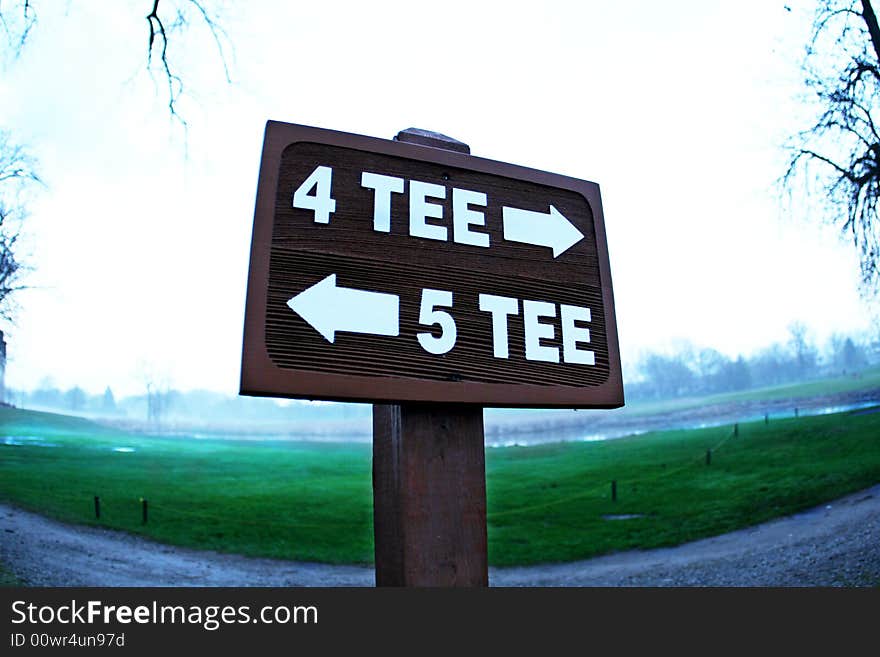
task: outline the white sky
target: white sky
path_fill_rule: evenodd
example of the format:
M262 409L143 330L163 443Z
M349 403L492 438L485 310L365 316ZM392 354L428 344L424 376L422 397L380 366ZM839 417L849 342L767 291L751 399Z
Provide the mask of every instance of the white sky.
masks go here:
M199 27L182 36L171 53L191 95L179 108L191 124L186 142L164 107L163 87L145 73L146 1L40 3L40 20L22 57L0 76L0 122L37 155L46 187L34 203L27 230L32 289L20 295L18 322L2 326L9 343L8 385L32 389L47 375L61 388L78 384L95 393L110 384L118 394L140 393L145 370L157 372L175 387L238 391L245 286L263 125L271 119L388 138L410 126L442 132L468 143L475 155L596 181L602 190L623 360L633 362L641 351L686 339L735 356L786 338L789 323L803 320L820 342L836 331L864 331L871 323L857 292L857 261L851 246L840 243L835 230L784 212L775 182L784 169L783 140L810 118L799 99L799 65L812 3L752 1L530 2L255 2L230 4L221 19L233 43L228 86L213 44Z

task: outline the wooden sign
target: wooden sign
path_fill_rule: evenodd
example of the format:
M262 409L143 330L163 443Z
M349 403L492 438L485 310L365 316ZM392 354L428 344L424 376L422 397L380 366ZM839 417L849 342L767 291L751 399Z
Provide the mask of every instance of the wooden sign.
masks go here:
M257 194L247 294L241 379L241 394L317 399L381 402L438 402L517 407L611 408L624 404L610 272L599 189L595 183L431 147L270 121L266 128Z

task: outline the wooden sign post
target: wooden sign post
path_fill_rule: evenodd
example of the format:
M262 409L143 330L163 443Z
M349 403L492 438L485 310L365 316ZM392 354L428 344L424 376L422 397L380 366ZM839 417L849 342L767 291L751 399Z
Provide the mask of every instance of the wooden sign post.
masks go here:
M246 306L241 381L241 394L374 402L374 510L377 586L484 586L488 584L483 407L616 408L624 403L610 271L599 190L595 183L470 156L468 146L439 134L409 129L387 140L270 121L267 125L257 193Z
M488 586L485 472L482 407L406 403L398 405L374 405L373 410L373 476L376 585L381 586Z
M485 455L482 406L457 404L405 404L373 405L373 473L376 586L488 586ZM397 140L469 153L469 146L440 134L410 129L398 133Z

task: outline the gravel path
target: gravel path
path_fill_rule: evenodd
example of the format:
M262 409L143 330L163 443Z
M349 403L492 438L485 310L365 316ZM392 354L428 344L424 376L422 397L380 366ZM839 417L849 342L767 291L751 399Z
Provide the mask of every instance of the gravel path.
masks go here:
M499 586L880 586L880 484L871 488L808 511L740 531L671 548L619 553L574 563L490 570L490 583ZM373 569L355 566L336 566L252 558L168 546L116 531L63 524L7 505L0 505L0 561L25 585L42 586L373 586Z

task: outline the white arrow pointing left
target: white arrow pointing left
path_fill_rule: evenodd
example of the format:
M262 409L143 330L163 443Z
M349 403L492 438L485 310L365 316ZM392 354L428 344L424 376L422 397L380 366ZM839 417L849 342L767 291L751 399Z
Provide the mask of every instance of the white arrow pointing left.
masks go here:
M340 287L336 286L336 274L331 274L287 301L287 305L330 342L334 344L336 331L341 331L376 335L399 336L399 299L398 295Z
M552 248L554 259L585 237L563 214L562 214L551 204L549 213L544 213L504 206L502 211L503 215L503 235L506 240Z

